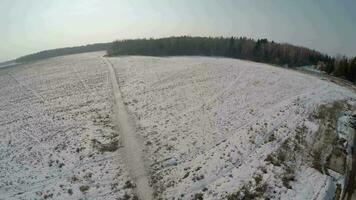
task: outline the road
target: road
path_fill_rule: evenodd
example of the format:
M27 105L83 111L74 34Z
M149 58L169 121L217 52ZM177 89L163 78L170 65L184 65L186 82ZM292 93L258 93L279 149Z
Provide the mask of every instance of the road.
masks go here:
M136 192L139 198L143 200L149 200L153 199L153 191L149 183L149 180L143 159L143 154L142 145L139 141L138 136L136 133L134 124L126 110L125 106L122 99L121 93L115 73L113 65L105 58L103 58L107 64L109 68L115 102L114 103L114 113L116 122L120 130L120 134L123 139L124 152L125 151L127 167L130 172L131 178L135 181L136 187Z

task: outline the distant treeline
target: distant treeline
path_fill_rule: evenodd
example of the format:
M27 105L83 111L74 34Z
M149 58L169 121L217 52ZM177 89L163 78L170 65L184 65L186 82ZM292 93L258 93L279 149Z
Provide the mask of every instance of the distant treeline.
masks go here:
M346 79L352 82L355 82L356 80L356 57L352 58L354 59L345 58L347 57L344 57L340 58L334 58L333 61L334 64L331 70L333 71L327 71L322 68L321 67L322 70L327 72L332 75ZM324 65L319 65L322 66Z
M218 56L243 59L285 66L294 67L309 65L314 65L324 72L347 79L353 82L356 80L356 59L351 60L346 58L338 59L308 48L293 45L284 43L278 43L264 39L260 39L256 40L244 37L233 37L229 38L219 37L200 37L183 36L179 37L172 37L157 39L139 39L115 41L107 52L108 56L123 55L137 55L160 56L196 55L209 56Z
M289 44L281 44L265 39L254 40L244 37L237 38L235 37L228 38L220 37L197 37L183 36L181 37L173 37L158 39L142 39L130 40L114 41L112 48L108 51L108 55L139 55L162 56L189 55L218 56L236 58L281 65L296 66L315 64L320 60L328 62L332 58L318 52L307 48L294 46Z
M314 50L303 47L296 46L284 43L278 43L264 39L260 39L256 40L244 37L233 37L229 38L219 37L200 37L183 36L179 37L172 37L157 39L137 39L116 41L112 43L99 43L82 46L55 49L43 51L18 58L13 61L19 63L33 61L53 57L79 53L99 51L107 51L108 56L123 55L137 55L160 56L195 55L208 56L217 56L243 59L291 67L295 67L309 65L315 65L321 70L329 74L343 78L353 82L356 82L356 57L352 59L344 57L334 58Z
M34 61L47 58L59 56L74 54L88 52L100 51L104 51L108 50L111 46L112 43L98 43L94 44L91 44L83 46L71 47L54 49L50 50L43 51L36 53L17 58L15 61L18 62L25 62Z

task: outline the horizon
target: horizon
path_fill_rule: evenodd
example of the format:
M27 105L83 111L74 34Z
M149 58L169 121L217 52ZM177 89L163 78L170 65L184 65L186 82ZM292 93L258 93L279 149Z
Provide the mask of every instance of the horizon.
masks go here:
M157 38L187 35L193 36L214 37L222 36L227 37L246 37L256 39L265 38L272 41L310 48L332 56L340 54L350 57L356 56L356 41L353 37L356 33L356 27L352 24L356 19L356 15L352 10L356 7L356 3L349 0L338 3L332 0L311 2L305 0L297 2L285 2L280 0L272 2L255 2L223 0L218 2L213 0L205 1L160 1L151 2L144 0L132 2L126 0L116 1L111 0L101 1L95 0L71 2L67 0L58 2L54 1L41 1L37 0L29 2L18 0L13 1L6 0L0 3L0 21L4 24L0 30L0 36L5 39L0 48L0 62L11 60L29 54L45 50L84 45L95 43L111 42L115 40L141 38Z
M356 199L356 28L356 0L171 0L0 0L0 36L3 40L0 46L0 169L0 199L103 199L158 200L162 199L205 200L280 199L289 200Z

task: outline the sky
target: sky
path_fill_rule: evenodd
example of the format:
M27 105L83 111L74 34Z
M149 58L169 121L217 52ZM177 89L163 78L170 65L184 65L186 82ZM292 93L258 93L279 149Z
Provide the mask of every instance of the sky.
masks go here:
M108 42L118 39L143 38L153 38L184 35L199 36L243 36L255 38L265 38L279 42L285 42L315 49L333 56L339 54L349 56L356 56L356 0L350 0L211 0L0 0L0 62L43 50L101 42Z

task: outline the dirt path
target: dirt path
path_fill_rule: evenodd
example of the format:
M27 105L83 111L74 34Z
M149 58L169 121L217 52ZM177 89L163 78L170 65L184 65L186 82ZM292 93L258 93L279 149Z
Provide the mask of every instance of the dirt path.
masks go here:
M121 92L119 88L114 68L110 62L105 58L103 58L107 64L109 68L112 83L113 87L113 91L115 100L114 107L114 111L116 122L119 127L121 135L123 139L123 143L126 157L127 167L129 170L132 178L135 182L136 186L136 191L139 199L145 200L149 200L153 199L153 193L152 189L149 184L149 183L143 160L143 155L142 146L138 140L136 134L135 129L126 110L122 99Z

